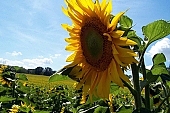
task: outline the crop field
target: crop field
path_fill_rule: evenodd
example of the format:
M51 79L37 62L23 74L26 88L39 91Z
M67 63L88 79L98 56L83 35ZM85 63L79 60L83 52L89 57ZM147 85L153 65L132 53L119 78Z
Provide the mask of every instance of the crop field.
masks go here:
M74 81L68 77L66 76L58 75L55 82L49 82L49 80L50 76L39 75L27 74L26 75L28 79L28 84L31 84L36 85L42 87L49 87L47 86L52 87L62 85L63 85L67 86L71 88L75 82L76 81Z

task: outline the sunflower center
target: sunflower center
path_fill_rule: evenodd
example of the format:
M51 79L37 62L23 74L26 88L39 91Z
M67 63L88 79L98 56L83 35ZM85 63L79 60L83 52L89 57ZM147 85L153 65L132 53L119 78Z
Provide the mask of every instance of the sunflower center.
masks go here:
M81 29L80 42L81 40L81 47L83 51L83 55L84 55L87 62L98 70L105 70L109 65L112 59L112 48L111 50L112 43L106 39L108 38L102 34L105 33L107 29L107 27L101 22L99 18L93 17L95 18L91 18L85 21L84 25Z

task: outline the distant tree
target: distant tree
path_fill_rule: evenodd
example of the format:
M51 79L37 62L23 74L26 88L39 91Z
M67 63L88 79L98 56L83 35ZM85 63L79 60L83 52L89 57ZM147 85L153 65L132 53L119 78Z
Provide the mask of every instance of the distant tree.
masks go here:
M35 69L28 69L27 72L29 74L35 74Z
M44 75L49 76L53 74L53 72L52 68L48 67L47 66L44 70Z
M35 69L35 74L42 75L43 73L44 68L42 67L38 67L36 68Z
M22 67L21 67L15 72L20 73L27 73L27 69L26 69Z
M13 67L16 71L16 73L27 73L27 69L23 68L24 67L14 66L10 66Z

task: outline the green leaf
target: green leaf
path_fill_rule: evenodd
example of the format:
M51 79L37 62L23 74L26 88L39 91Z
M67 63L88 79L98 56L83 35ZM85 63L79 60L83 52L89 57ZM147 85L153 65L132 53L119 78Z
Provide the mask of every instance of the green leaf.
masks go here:
M47 111L38 110L34 111L34 113L50 113L50 111Z
M159 53L155 55L154 56L152 60L154 65L160 64L166 62L166 59L164 54L163 53Z
M50 75L49 82L54 82L58 80L58 76L61 76L59 74L55 74L51 76Z
M6 102L11 101L16 99L14 98L5 96L1 96L0 98L0 102Z
M158 75L167 74L168 76L169 73L167 69L166 68L165 64L163 63L162 63L158 65L154 65L151 70L152 74L154 75Z
M131 30L132 31L129 31L127 35L128 39L130 39L134 41L138 44L139 47L141 44L142 39L141 38L137 36L135 31Z
M146 70L146 77L148 81L148 85L149 84L156 81L157 80L159 76L154 76L151 71L152 70L148 70L147 72Z
M150 113L152 112L146 108L142 108L141 107L140 112L137 110L137 109L132 112L133 113Z
M98 106L100 107L97 107L94 112L95 113L106 113L106 112L108 108L109 107Z
M119 21L121 26L121 27L126 28L131 28L133 23L133 20L131 19L127 16L123 15L123 17L122 15Z
M19 80L28 81L27 76L24 74L19 74Z
M0 85L0 93L4 91L5 90L6 90L8 89Z
M141 90L141 92L143 88L147 85L153 82L156 82L159 77L160 76L156 76L152 74L151 70L146 69L146 77L147 79L140 82Z
M132 113L132 107L130 107L127 109L126 110L125 106L123 106L118 113Z
M113 83L111 83L110 88L110 93L113 93L120 88L119 87L117 84Z
M145 35L148 40L148 45L155 41L165 37L166 36L170 34L170 23L167 22L163 20L159 20L155 21L147 25L142 27L142 31L144 35Z

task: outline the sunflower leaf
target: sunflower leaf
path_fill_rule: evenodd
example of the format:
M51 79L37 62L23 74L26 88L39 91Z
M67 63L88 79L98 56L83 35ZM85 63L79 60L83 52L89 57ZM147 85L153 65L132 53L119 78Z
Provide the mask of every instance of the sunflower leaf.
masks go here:
M54 82L58 80L58 76L60 75L57 74L55 74L51 76L50 75L49 82Z
M94 112L95 113L106 113L106 112L108 108L109 107L100 106L96 108Z
M155 55L154 54L153 60L152 58L153 61L154 66L155 65L160 64L166 62L166 59L164 54L163 53L159 53Z
M5 96L1 96L0 99L1 102L8 102L16 99L11 97Z
M127 16L123 15L122 17L121 15L120 22L119 20L121 27L126 28L131 28L133 23L133 20L131 19Z
M135 34L137 33L133 30L132 30L130 31L129 31L127 35L128 39L130 39L134 41L138 44L139 47L141 44L142 39Z
M122 106L118 112L119 113L132 113L132 106L127 106L129 107L125 106Z
M159 20L155 21L147 25L142 27L142 31L145 36L146 40L147 38L148 44L148 45L155 41L165 37L170 34L170 23L167 22L163 20Z
M19 80L28 81L27 76L24 74L19 74Z
M152 74L154 75L158 75L167 74L168 76L169 73L167 69L166 68L165 64L163 63L162 63L158 65L154 65L151 70Z

